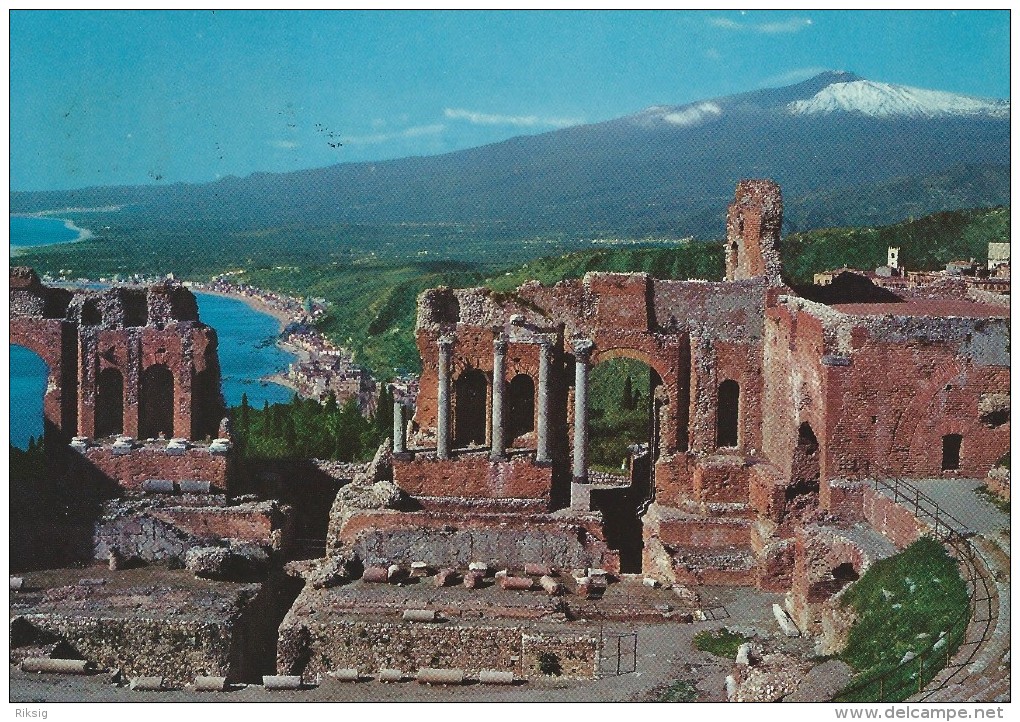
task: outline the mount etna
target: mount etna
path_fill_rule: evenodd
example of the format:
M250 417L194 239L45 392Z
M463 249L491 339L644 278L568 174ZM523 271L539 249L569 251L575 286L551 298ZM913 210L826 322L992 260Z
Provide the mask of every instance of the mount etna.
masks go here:
M571 127L436 156L343 164L288 173L259 173L207 183L93 188L48 192L11 192L12 213L117 206L117 212L90 213L86 222L115 238L128 238L128 231L183 236L216 229L242 249L285 230L311 244L347 237L352 248L398 255L400 234L417 228L416 253L428 246L428 236L447 239L432 255L457 257L459 245L484 236L488 243L546 236L564 239L676 237L719 238L723 230L723 210L738 179L767 176L781 183L786 201L785 233L820 227L890 223L939 210L1009 204L1009 147L1010 103L870 81L845 72L827 72L794 86L761 90L676 106L653 106L635 114L605 122Z

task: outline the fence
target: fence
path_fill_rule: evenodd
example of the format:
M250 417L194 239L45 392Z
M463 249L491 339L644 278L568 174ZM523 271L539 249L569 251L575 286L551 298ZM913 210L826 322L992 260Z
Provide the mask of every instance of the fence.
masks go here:
M988 637L992 619L993 597L984 570L988 568L981 553L969 540L971 533L964 524L940 507L935 500L901 479L876 479L874 485L876 493L890 492L894 501L907 507L919 519L928 523L933 536L944 544L960 564L960 570L967 587L968 607L965 613L952 623L943 636L913 658L904 660L894 668L854 683L838 694L833 701L899 701L925 691L925 686L938 677L941 670L949 670L934 687L926 691L925 697L950 684L963 673Z

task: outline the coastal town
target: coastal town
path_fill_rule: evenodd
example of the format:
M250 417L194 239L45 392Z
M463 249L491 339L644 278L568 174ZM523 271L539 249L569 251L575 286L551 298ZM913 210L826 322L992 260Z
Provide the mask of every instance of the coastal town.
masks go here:
M261 379L291 389L300 396L324 403L332 396L340 406L353 399L362 416L371 417L376 413L382 386L366 368L357 364L353 352L333 343L316 328L315 323L326 312L328 305L324 298L296 298L277 292L256 287L237 279L239 272L234 271L215 275L208 282L185 281L182 285L197 292L233 298L243 301L257 311L268 314L277 320L280 330L276 343L283 350L298 357L287 369ZM95 280L77 278L72 280L42 276L45 283L63 283L75 287L118 285L144 285L175 280L173 272L163 275L134 274L100 278ZM388 382L396 400L408 407L413 407L418 392L418 375L402 371Z

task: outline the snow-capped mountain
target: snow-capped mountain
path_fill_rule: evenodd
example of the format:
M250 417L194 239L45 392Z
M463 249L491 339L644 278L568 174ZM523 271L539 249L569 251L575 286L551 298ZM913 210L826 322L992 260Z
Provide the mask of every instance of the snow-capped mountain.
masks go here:
M792 114L809 114L843 112L856 113L875 118L905 117L975 116L1009 117L1010 103L1005 100L992 100L900 85L896 85L865 80L857 80L850 82L837 82L827 86L808 99L791 102L787 107Z
M51 208L125 206L107 222L233 228L248 231L287 224L302 228L326 228L341 224L462 224L466 228L516 229L504 237L557 233L577 236L671 234L717 239L723 232L723 210L740 178L770 177L782 184L788 230L830 225L892 222L938 210L1009 203L1010 123L1008 100L988 100L873 81L833 70L795 85L673 105L657 105L623 118L533 135L446 154L373 163L351 163L288 173L261 173L204 184L91 189L54 193L11 193L11 211L24 213Z

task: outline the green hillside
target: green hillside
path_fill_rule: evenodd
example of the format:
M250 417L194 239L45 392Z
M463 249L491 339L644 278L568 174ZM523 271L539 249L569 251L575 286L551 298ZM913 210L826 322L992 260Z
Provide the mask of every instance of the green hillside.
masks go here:
M994 208L942 212L884 227L842 228L820 229L791 235L783 240L781 252L787 279L794 284L811 283L814 273L846 266L863 270L870 270L886 263L888 246L900 247L901 265L910 270L938 270L951 260L975 258L980 261L987 259L987 243L992 242L1008 242L1010 238L1010 208Z

